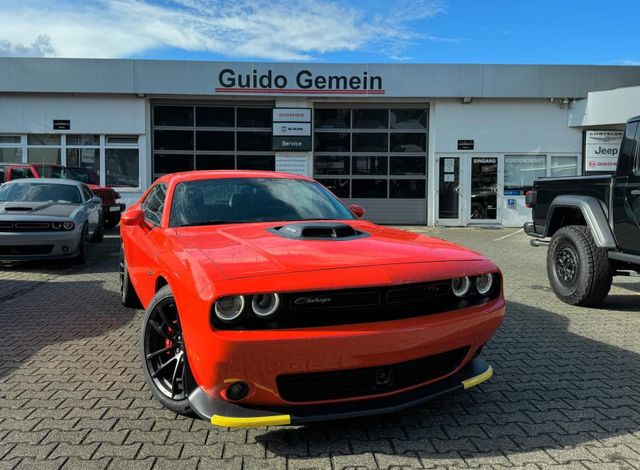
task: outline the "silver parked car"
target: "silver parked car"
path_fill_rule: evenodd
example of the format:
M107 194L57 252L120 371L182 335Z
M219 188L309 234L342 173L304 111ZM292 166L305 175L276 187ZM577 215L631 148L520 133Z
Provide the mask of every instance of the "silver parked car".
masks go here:
M78 181L40 178L42 179L21 179L11 181L0 185L0 260L16 261L21 260L74 258L78 263L84 263L87 258L89 241L101 241L103 236L102 213L101 199L95 196L85 184Z

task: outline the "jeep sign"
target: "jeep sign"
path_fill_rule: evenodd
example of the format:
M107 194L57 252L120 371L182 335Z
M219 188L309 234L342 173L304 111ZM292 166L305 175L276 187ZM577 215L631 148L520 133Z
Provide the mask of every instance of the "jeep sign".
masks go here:
M585 171L601 171L612 172L616 170L619 150L623 135L623 131L602 130L586 131L585 140Z

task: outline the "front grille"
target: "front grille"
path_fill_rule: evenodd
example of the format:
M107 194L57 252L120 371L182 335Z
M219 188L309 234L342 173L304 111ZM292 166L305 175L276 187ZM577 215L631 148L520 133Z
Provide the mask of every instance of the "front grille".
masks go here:
M272 318L259 318L251 313L251 296L248 296L245 311L241 319L234 323L223 323L212 313L212 326L217 329L234 330L260 330L317 327L387 321L428 315L461 309L485 303L499 296L500 292L500 277L497 276L495 288L486 296L474 295L461 299L452 294L450 280L446 280L395 286L292 293L281 294L281 308Z
M0 246L0 256L23 255L43 255L51 253L53 249L53 245L8 245L4 246Z
M0 224L0 232L27 232L48 231L52 230L50 222L40 222L36 221L24 222L14 222L2 221Z
M114 190L110 188L96 188L98 189L93 189L93 193L97 196L101 198L103 205L111 205L115 203L116 199Z
M311 402L368 396L395 391L421 384L449 374L458 368L469 351L469 347L465 347L443 353L401 363L367 368L342 370L325 372L282 375L275 378L281 398L290 402Z

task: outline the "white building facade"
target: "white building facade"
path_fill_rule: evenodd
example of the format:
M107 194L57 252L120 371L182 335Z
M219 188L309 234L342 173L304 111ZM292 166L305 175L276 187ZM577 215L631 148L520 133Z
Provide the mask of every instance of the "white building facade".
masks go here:
M46 163L90 167L99 175L102 184L114 186L128 203L134 202L156 177L169 172L204 169L283 169L312 175L349 203L362 204L369 219L381 223L465 226L476 224L520 226L531 217L524 205L524 194L538 177L577 175L592 171L613 171L606 163L616 144L615 139L627 118L640 113L640 67L347 64L288 64L115 60L28 59L0 58L0 162Z

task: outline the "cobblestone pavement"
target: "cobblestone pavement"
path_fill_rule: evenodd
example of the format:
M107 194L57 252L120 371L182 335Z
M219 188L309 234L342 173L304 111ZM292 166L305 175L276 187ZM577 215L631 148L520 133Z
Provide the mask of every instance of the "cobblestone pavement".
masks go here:
M531 469L561 468L614 469L640 468L640 283L637 278L617 278L612 292L603 309L572 308L557 301L549 289L544 270L545 248L530 248L526 236L515 229L415 229L471 246L493 258L505 273L508 308L506 322L483 354L497 372L492 380L466 393L450 396L421 407L391 415L302 427L227 430L169 413L152 400L140 373L136 341L142 313L123 309L117 296L118 235L111 233L101 245L92 245L91 262L84 267L33 265L0 268L0 469L27 468L207 468L493 468L515 467Z

